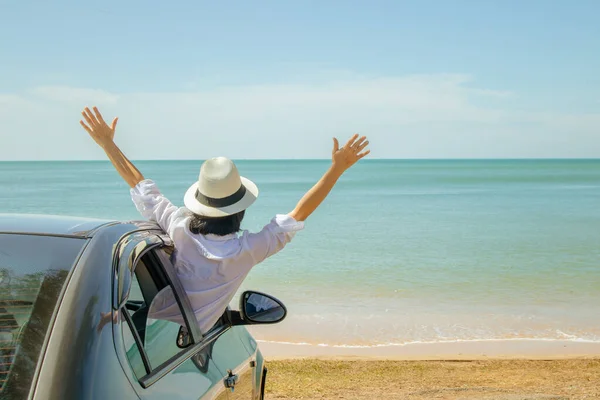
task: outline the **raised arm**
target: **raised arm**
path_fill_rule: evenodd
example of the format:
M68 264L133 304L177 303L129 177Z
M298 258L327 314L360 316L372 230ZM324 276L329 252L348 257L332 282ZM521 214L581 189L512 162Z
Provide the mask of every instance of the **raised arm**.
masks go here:
M155 183L151 180L146 180L139 170L130 162L113 141L118 118L114 119L110 127L106 124L97 108L93 107L93 114L87 106L82 113L86 122L80 121L82 126L99 145L103 148L116 170L131 188L130 192L135 206L145 218L158 223L163 230L173 237L173 230L179 219L184 217L185 212L180 212L179 208L172 204L166 197L161 194Z
M364 135L361 139L357 133L348 140L345 146L339 148L338 140L334 138L334 145L332 155L332 164L319 181L306 193L298 203L294 210L288 214L297 221L304 221L312 214L328 195L333 187L344 172L362 158L369 154L370 150L363 151L369 143Z
M114 142L114 136L118 118L114 118L110 126L104 121L102 116L96 107L93 107L93 114L87 106L82 113L86 122L80 121L80 123L83 127L96 142L97 144L101 146L117 171L128 184L131 188L135 187L138 183L144 180L144 177L138 169L131 163Z

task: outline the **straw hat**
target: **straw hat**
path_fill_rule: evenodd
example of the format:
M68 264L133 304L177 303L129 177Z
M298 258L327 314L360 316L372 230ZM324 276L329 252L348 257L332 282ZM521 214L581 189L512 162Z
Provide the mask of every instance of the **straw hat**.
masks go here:
M248 208L256 200L259 192L257 186L250 180L240 176L236 166L232 161L224 157L217 157L205 161L200 168L199 179L187 191L184 198L184 204L191 211L196 214L209 217L222 217L238 213Z

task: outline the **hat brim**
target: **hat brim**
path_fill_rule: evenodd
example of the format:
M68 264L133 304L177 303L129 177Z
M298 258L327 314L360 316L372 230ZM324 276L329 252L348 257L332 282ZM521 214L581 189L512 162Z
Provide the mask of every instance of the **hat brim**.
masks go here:
M238 213L245 210L256 201L259 191L256 185L248 179L244 177L240 177L243 186L245 186L246 190L244 197L237 202L229 206L220 208L207 206L199 202L196 198L196 193L199 182L195 182L187 191L184 198L184 205L192 212L199 215L209 217L224 217Z

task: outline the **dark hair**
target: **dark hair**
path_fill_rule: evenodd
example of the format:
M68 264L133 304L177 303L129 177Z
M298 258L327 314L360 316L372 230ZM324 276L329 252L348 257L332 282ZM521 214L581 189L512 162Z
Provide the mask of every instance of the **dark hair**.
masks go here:
M236 233L240 231L240 226L244 216L245 210L240 212L226 217L207 217L195 214L189 224L190 231L195 234L200 234L204 235L209 234L214 234L220 236L224 236L232 233Z

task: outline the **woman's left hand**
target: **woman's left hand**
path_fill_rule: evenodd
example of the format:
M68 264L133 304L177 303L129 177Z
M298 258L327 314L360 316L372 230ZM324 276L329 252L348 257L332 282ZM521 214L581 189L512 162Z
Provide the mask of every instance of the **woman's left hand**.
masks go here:
M93 107L94 112L93 114L87 106L82 113L83 116L87 123L87 124L80 119L80 124L99 145L103 147L113 142L115 132L118 118L114 118L109 128L108 124L104 120L101 114L96 107Z

